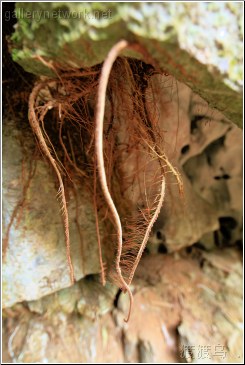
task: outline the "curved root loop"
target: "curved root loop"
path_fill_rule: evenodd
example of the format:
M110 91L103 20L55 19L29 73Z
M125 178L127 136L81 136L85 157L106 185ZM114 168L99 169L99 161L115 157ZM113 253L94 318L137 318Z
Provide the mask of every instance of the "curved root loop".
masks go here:
M128 323L127 322L129 321L132 309L133 301L133 296L131 291L128 285L123 289L126 290L128 292L130 301L129 305L129 309L127 317L124 320L124 322Z

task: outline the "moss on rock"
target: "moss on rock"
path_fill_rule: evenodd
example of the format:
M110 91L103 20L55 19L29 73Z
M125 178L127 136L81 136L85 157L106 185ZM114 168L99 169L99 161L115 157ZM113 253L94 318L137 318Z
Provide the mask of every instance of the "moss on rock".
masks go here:
M221 111L237 125L242 127L242 48L243 20L241 3L122 3L52 3L16 3L16 15L18 23L12 38L12 51L13 59L21 65L24 69L37 75L50 75L52 71L35 57L42 56L48 61L56 62L64 67L73 67L77 68L88 67L103 62L110 48L119 40L123 38L129 41L141 43L155 59L161 68L167 71L177 79L185 83L206 100L211 106ZM137 53L125 51L124 55L140 57Z

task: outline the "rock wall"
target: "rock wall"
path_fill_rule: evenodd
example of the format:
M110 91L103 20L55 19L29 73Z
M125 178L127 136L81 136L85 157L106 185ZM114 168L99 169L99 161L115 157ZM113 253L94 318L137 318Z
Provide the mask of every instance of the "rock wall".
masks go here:
M4 327L4 338L8 338L8 343L4 345L4 361L20 363L34 362L47 363L84 363L88 362L103 363L109 362L120 363L146 363L173 363L177 362L214 363L242 363L242 322L243 318L242 303L242 264L240 256L233 249L217 250L210 254L203 253L200 249L193 249L192 254L153 255L143 258L136 275L133 288L134 298L134 306L130 322L125 325L124 318L128 309L128 298L121 292L113 303L113 290L102 291L95 278L82 279L74 286L43 298L41 300L18 305L5 312Z
M56 179L46 161L41 158L40 153L35 153L35 140L30 129L24 131L18 126L23 122L19 120L10 120L6 118L4 122L3 141L3 237L6 237L8 227L16 207L20 204L10 229L6 253L3 264L3 307L9 307L18 302L25 300L36 300L44 296L71 285L67 265L64 232L60 204L57 197L58 189L56 185ZM92 203L87 199L86 192L78 191L75 198L70 191L69 203L70 223L70 232L72 244L72 259L74 266L76 280L95 273L100 272L95 229L95 221ZM29 179L30 168L35 169L33 177ZM23 192L27 183L29 187L24 195Z
M242 27L241 5L228 3L173 4L143 3L66 3L16 3L18 21L11 42L11 49L14 60L35 75L55 76L50 70L55 62L66 68L91 66L103 61L110 47L121 38L142 44L160 68L165 71L165 76L153 76L150 82L158 87L154 106L164 137L164 149L172 163L180 171L184 184L184 197L180 199L174 179L168 179L166 199L133 283L134 304L131 321L126 325L123 320L128 307L128 298L109 282L104 289L99 282L99 263L93 206L85 191L80 187L68 193L72 258L75 270L76 285L71 286L66 261L64 233L57 195L58 189L54 175L36 147L35 140L26 120L27 116L4 117L3 138L3 244L7 243L3 266L3 361L16 363L37 362L77 363L86 362L242 362L242 263L240 251L242 244L242 131L235 125L242 126L241 67ZM65 11L84 14L82 18L64 18ZM100 18L83 17L86 10L90 15L98 10ZM137 52L128 51L124 55L141 58ZM111 16L104 19L101 14L111 10ZM63 15L54 18L55 11ZM22 15L28 10L32 16ZM106 235L101 224L101 235Z
M50 62L56 62L64 67L71 67L75 68L88 67L102 62L113 45L121 39L126 39L132 43L136 42L145 47L149 54L159 66L180 81L184 83L201 96L213 107L217 108L241 128L242 124L242 88L243 12L241 3L197 3L191 4L166 2L162 3L128 3L118 2L105 4L97 3L78 3L70 2L66 4L52 3L23 3L17 3L15 16L19 19L12 40L13 44L12 51L13 57L26 71L39 75L48 75L53 74ZM129 51L124 54L142 59L142 55L136 52ZM45 57L46 63L40 62L40 56Z
M164 246L169 253L199 242L208 249L218 246L235 245L242 240L242 134L240 129L232 124L216 111L212 111L202 99L193 94L187 86L177 83L178 89L164 88L159 95L158 107L160 124L166 130L164 143L171 161L180 170L184 185L184 197L180 198L174 180L170 180L163 208L151 234L149 248L150 252L156 252ZM4 289L3 306L7 307L24 300L35 300L61 289L70 286L69 274L66 261L63 225L60 213L60 207L57 197L58 188L55 184L55 178L46 162L39 157L33 158L35 151L33 136L30 130L23 132L16 124L21 122L5 119L3 142L3 218L5 233L15 208L20 203L30 170L30 162L36 170L31 180L24 200L10 229L8 246L3 269L3 283ZM79 280L86 275L100 273L93 205L79 185L76 195L69 191L69 204L72 257L75 269L75 279ZM166 104L161 102L168 99Z
M184 197L180 199L174 181L170 182L166 200L159 218L154 227L147 250L151 255L144 257L133 283L134 303L132 317L128 325L124 324L123 319L128 307L127 298L112 285L103 288L99 282L99 271L94 215L89 201L79 189L79 230L76 222L76 206L74 197L70 195L69 206L71 226L72 258L75 268L76 285L71 286L66 261L63 227L56 195L55 179L48 165L35 151L35 145L31 131L19 128L20 122L5 119L3 139L3 216L6 229L15 207L21 199L32 161L36 169L25 198L11 227L8 246L3 268L4 337L8 338L4 353L13 362L154 362L203 361L204 350L207 362L240 361L242 357L240 342L242 317L242 262L235 248L242 241L242 204L240 199L242 192L242 132L216 111L212 111L203 100L196 96L184 85L178 83L178 90L164 89L159 100L159 117L167 131L165 142L174 165L180 170L184 183ZM234 245L233 249L224 249L228 245ZM166 256L160 253L177 252ZM160 103L167 98L168 103ZM217 247L225 247L217 251Z
M171 182L160 217L156 223L151 241L159 244L163 243L169 252L200 242L210 249L216 245L234 244L240 242L242 238L242 201L241 197L242 177L242 134L240 129L226 119L216 110L212 110L205 101L195 94L185 85L178 83L176 87L166 87L166 80L156 107L159 111L159 116L164 132L165 148L171 160L181 173L184 183L184 198L180 199L173 180Z

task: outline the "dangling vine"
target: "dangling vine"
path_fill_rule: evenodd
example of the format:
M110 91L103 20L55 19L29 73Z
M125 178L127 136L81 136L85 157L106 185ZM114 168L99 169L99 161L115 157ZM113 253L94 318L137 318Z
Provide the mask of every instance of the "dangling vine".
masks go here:
M29 122L41 151L54 171L58 182L57 196L60 201L65 235L66 253L71 283L76 280L72 261L68 207L69 203L68 195L70 188L76 201L82 188L88 192L87 196L94 206L94 221L98 245L98 255L102 284L105 285L107 280L111 280L122 290L128 293L130 301L129 310L125 322L129 320L132 308L133 298L130 286L147 243L150 233L164 203L168 173L170 172L176 179L182 192L182 182L178 172L169 161L164 150L164 134L159 125L165 121L160 121L154 101L158 96L150 81L156 75L165 78L164 74L140 45L122 40L113 46L102 65L98 65L85 69L73 69L48 62L42 57L38 59L55 73L55 78L44 79L35 85L29 97ZM119 55L126 50L134 50L144 61ZM79 211L76 203L76 225L82 242L82 232L79 226ZM158 83L157 78L154 83Z

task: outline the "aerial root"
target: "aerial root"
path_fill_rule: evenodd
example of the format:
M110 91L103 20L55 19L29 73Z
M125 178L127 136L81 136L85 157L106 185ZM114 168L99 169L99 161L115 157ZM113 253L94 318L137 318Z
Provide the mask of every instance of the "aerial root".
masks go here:
M58 197L61 196L61 207L62 213L65 232L66 249L66 253L67 259L70 275L70 279L72 284L75 282L73 264L72 266L70 247L69 222L68 212L64 186L61 174L59 168L59 166L56 161L52 156L50 150L46 142L44 137L39 123L40 121L37 116L35 111L36 101L38 96L40 92L47 83L40 83L35 86L32 91L29 98L29 121L33 131L36 136L41 150L50 163L54 170L58 179L59 183ZM54 148L51 144L51 148L55 149Z

